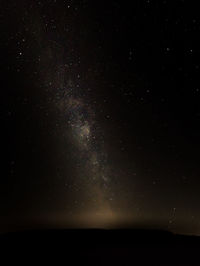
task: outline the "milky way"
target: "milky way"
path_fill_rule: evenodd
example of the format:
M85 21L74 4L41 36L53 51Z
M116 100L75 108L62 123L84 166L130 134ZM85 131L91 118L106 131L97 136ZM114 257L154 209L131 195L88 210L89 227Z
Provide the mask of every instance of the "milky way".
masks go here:
M71 140L71 144L74 146L75 150L74 158L77 162L79 170L84 172L84 180L91 182L95 182L103 188L106 189L108 184L108 177L106 172L107 168L106 161L106 154L103 148L103 143L104 141L102 137L99 133L99 128L97 123L95 120L95 112L91 108L89 104L82 98L74 96L73 88L67 87L61 91L61 96L57 103L60 113L64 118L64 123L66 123L66 127L69 131L68 136Z
M90 95L81 83L80 78L80 74L77 74L76 78L72 80L69 73L70 66L65 61L60 52L60 45L48 41L50 56L46 54L46 50L43 54L41 62L38 64L43 82L47 92L49 105L49 109L55 109L55 122L57 126L54 132L56 136L58 149L58 153L62 154L63 165L66 157L66 164L68 164L67 160L70 156L70 169L66 172L65 185L69 185L71 191L75 186L78 191L78 198L73 200L70 204L75 207L84 219L88 216L92 219L103 217L103 222L108 219L112 218L114 214L111 205L113 198L113 192L110 185L112 180L112 172L107 159L107 154L105 146L104 133L102 125L98 122L96 117L98 110L92 100ZM48 65L47 71L42 66L42 61L45 66ZM66 191L66 198L68 202L65 204L69 204L69 198ZM48 62L54 61L53 67ZM89 226L95 225L95 221ZM62 144L59 143L62 138Z
M77 174L76 178L82 179L83 186L86 186L86 192L87 192L91 202L93 202L93 215L99 213L111 212L111 209L109 205L109 201L111 198L111 193L109 187L110 178L109 173L109 168L106 157L106 153L104 149L104 139L102 135L102 131L99 126L95 118L95 114L96 110L93 110L87 100L80 97L81 91L80 87L76 88L70 83L59 91L60 96L56 104L63 119L64 127L66 130L67 137L70 138L70 142L74 153L71 154L73 159L76 164L76 168L75 170ZM85 210L87 213L87 206Z

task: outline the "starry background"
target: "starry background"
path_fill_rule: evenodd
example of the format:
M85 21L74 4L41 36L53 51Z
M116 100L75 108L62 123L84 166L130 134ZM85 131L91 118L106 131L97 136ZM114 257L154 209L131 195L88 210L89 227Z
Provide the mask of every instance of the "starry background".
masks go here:
M0 198L1 230L10 230L16 227L101 227L110 228L122 226L168 229L175 232L200 234L200 216L199 212L200 196L199 138L200 134L200 86L199 82L200 62L199 57L200 51L198 38L200 27L198 8L184 0L168 1L139 0L127 2L114 0L108 1L73 0L19 1L1 1L0 15L1 43L0 65L1 71L1 155Z

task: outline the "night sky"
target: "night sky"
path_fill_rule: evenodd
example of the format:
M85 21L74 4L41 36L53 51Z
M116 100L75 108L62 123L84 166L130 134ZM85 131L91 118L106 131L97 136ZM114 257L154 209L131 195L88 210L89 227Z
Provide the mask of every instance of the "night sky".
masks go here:
M200 24L199 9L188 1L180 0L163 0L159 1L147 0L122 1L62 0L21 1L5 0L0 2L0 38L1 138L0 210L0 231L11 230L18 228L42 227L61 228L77 227L108 228L123 227L158 228L180 233L200 234L200 81L200 44L199 40Z

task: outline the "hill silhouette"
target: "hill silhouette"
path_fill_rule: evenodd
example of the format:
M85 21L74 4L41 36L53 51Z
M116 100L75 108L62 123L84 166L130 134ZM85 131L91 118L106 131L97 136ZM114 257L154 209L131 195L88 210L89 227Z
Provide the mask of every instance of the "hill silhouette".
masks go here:
M45 261L45 263L54 261L59 265L136 265L200 265L199 250L200 252L200 237L194 236L177 235L166 231L156 230L132 229L100 230L102 229L71 229L67 230L32 230L20 232L7 233L0 235L1 255L6 255L7 259L16 261L37 260Z

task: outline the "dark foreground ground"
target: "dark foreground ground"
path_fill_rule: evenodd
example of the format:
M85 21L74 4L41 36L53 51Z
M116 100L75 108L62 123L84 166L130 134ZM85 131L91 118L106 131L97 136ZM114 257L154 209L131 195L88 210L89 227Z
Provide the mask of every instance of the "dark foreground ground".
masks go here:
M70 265L159 265L200 265L200 237L176 235L168 232L147 230L97 230L93 229L89 230L41 230L9 233L0 235L0 257L6 259L6 261L12 261L16 263L25 262L27 266L33 262L38 264L49 265Z

